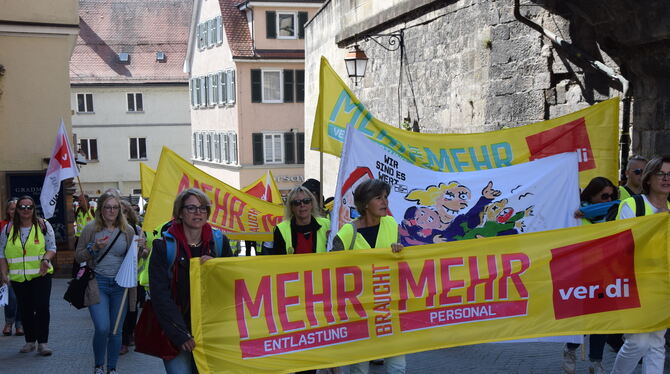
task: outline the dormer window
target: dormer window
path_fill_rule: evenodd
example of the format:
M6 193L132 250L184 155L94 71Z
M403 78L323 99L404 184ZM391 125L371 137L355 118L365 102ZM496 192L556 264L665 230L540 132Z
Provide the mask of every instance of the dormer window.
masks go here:
M161 62L166 62L166 56L165 52L156 52L156 61Z
M308 12L284 12L266 11L266 23L267 39L304 39L304 25L307 21L308 16Z
M289 13L277 12L277 39L297 39L297 13Z
M128 53L122 52L118 54L118 58L119 62L124 63L129 63L130 57L130 56Z

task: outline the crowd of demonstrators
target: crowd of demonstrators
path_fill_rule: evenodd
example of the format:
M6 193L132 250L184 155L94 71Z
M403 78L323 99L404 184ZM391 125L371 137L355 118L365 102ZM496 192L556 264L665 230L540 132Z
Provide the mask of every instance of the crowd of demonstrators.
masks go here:
M211 204L207 196L199 189L186 189L178 195L173 206L174 221L162 238L154 241L152 253L149 264L149 285L151 298L158 321L167 338L179 349L179 353L175 358L163 361L167 374L180 374L197 373L192 353L196 343L191 333L189 262L191 258L199 257L201 264L215 257L230 257L232 254L227 237L217 230L212 228L207 222L211 212Z
M353 193L354 203L360 215L357 219L341 228L333 241L333 251L350 250L357 250L375 248L391 248L393 252L400 252L404 247L399 243L398 232L398 225L393 217L389 215L388 198L390 191L390 185L383 181L375 179L369 179L357 186ZM389 374L405 374L406 362L404 354L384 359L385 366ZM366 361L349 366L349 373L354 374L368 374L370 363Z
M8 304L4 307L5 325L2 331L4 336L11 336L13 327L16 336L23 336L24 332L21 320L20 310L19 310L15 292L14 291L10 284L8 284ZM7 201L6 214L3 220L0 220L0 231L10 222L12 221L16 210L17 198L11 198Z
M640 359L643 358L642 366L645 373L663 373L665 361L665 337L666 329L656 331L632 334L624 334L625 341L618 353L611 374L628 374L634 371ZM670 204L668 200L670 196L670 155L653 159L646 164L641 175L641 184L644 209L644 216L662 212L670 213ZM633 197L629 197L621 202L617 219L624 219L636 217L637 203Z
M11 221L6 224L0 233L0 282L7 285L10 281L15 294L25 334L25 344L20 350L21 354L31 352L37 348L38 353L43 356L50 356L53 352L48 346L50 319L50 299L53 269L51 261L56 254L56 247L54 231L49 222L37 216L35 201L30 196L21 196L16 203L16 212Z
M113 326L120 309L124 292L124 288L118 285L114 279L120 268L127 251L130 247L136 230L127 223L125 216L121 212L121 197L114 191L105 191L98 200L99 206L95 214L95 219L84 227L76 248L75 258L77 262L86 262L95 274L95 278L90 281L86 291L85 297L94 327L93 345L94 357L94 374L104 374L105 357L107 360L107 374L117 374L116 368L121 346L121 334L113 334ZM121 324L125 315L125 308L122 309Z

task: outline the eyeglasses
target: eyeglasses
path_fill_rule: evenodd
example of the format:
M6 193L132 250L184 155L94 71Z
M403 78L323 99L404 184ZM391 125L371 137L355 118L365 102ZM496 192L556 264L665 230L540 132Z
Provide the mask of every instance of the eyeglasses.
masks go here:
M660 179L665 179L666 177L670 178L670 172L664 173L666 172L659 171L653 174Z
M186 205L182 208L185 210L189 213L193 214L197 212L203 213L207 213L208 209L208 206L204 205L199 206L193 205Z
M633 172L636 175L641 175L643 171L643 169L634 169Z
M307 205L312 203L312 199L310 198L303 198L305 199L300 199L292 200L291 203L292 206L299 206L302 204Z
M121 208L118 206L103 206L103 208L104 210L113 211L119 210Z
M34 205L19 205L18 204L17 209L22 210L32 210L34 209Z
M616 195L614 193L610 194L605 193L601 194L601 200L610 200L608 199L614 200L616 199Z

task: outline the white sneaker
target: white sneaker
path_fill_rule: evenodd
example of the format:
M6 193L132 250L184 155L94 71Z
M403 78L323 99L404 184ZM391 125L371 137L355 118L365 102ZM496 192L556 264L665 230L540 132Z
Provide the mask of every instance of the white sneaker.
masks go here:
M26 343L20 350L19 352L22 353L27 353L31 352L35 350L35 343Z
M48 356L52 355L53 351L48 347L46 343L39 343L37 348L38 352L41 356Z
M601 361L593 361L592 360L591 365L589 368L589 374L606 374L606 372L603 366Z
M562 367L566 374L575 374L576 370L576 351L574 350L570 350L566 348L564 348L563 356L563 360Z
M105 374L104 371L103 367L95 367L94 370L94 374Z

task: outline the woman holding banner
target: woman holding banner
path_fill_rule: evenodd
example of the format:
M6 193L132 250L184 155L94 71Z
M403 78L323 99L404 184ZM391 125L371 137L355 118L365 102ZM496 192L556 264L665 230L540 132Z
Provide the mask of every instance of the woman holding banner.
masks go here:
M663 373L665 360L665 329L657 331L641 333L624 334L625 342L618 353L611 374L628 374L634 371L640 359L644 357L643 364L643 371L647 374ZM670 193L670 156L665 156L652 159L646 166L642 174L642 195L644 207L644 215L670 212L670 204L668 200ZM624 219L636 217L637 204L634 197L630 197L621 202L617 219Z
M297 186L288 193L283 221L275 227L273 235L273 247L270 253L275 255L313 253L319 253L326 252L327 235L330 225L330 220L320 217L320 210L313 194L305 186Z
M208 197L200 190L192 188L183 191L176 197L173 207L173 223L161 239L156 239L153 244L153 251L149 264L149 286L153 308L160 326L171 343L180 350L175 358L163 361L167 374L181 374L198 373L192 354L196 342L191 334L189 262L191 258L196 257L203 263L215 257L231 257L232 253L227 237L218 230L212 228L207 221L211 212L211 204Z
M121 212L121 200L119 194L113 191L107 191L98 199L99 207L96 211L94 220L84 227L77 245L75 260L80 263L85 261L95 274L95 278L90 281L87 288L85 297L94 326L93 346L94 356L94 374L104 374L105 357L107 357L107 374L117 374L116 366L121 348L121 334L113 334L112 329L121 305L124 292L124 288L116 283L115 278L126 254L131 245L135 231L127 222L125 217ZM126 308L124 307L119 324L123 324Z
M393 252L400 252L403 248L398 239L398 225L391 215L388 206L388 196L390 192L390 185L382 180L374 179L369 179L360 184L353 193L354 201L357 210L362 215L352 222L343 226L339 231L333 241L333 250L349 250L377 248L391 248ZM384 359L388 374L405 374L406 363L404 355ZM367 374L369 370L369 362L362 362L357 364L350 365L350 374Z

